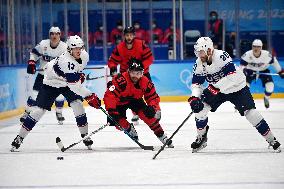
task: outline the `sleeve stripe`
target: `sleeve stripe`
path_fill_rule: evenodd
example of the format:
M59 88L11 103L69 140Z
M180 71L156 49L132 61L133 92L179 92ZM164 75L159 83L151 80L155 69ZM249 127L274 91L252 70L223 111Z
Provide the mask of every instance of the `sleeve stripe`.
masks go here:
M60 68L57 62L56 64L54 64L53 68L56 74L61 77L66 78L66 76L62 70Z
M31 52L32 53L38 56L42 56L42 54L38 52L38 50L34 48L33 48Z
M111 58L111 59L116 62L119 63L118 59L117 61L112 55Z
M152 52L149 56L143 58L141 59L145 60L152 56Z

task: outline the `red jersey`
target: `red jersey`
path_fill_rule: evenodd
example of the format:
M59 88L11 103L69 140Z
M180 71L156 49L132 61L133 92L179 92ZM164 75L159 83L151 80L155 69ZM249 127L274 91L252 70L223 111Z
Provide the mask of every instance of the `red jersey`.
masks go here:
M146 76L142 76L140 80L139 80L137 84L134 84L131 79L128 72L123 72L125 73L115 75L112 80L112 84L107 90L104 95L104 100L105 106L108 111L112 109L113 111L119 105L124 105L130 102L131 101L140 99L144 97L145 100L148 106L149 105L155 107L156 110L160 110L159 101L160 103L160 98L156 92L154 85Z
M150 48L145 44L145 42L139 39L134 38L133 41L133 46L131 49L127 49L127 47L125 41L122 42L117 45L113 51L108 61L108 66L111 70L111 68L116 68L119 63L120 65L120 72L122 73L127 71L129 66L128 63L131 57L141 60L144 67L144 74L148 73L149 71L149 66L153 63L153 59L154 59Z

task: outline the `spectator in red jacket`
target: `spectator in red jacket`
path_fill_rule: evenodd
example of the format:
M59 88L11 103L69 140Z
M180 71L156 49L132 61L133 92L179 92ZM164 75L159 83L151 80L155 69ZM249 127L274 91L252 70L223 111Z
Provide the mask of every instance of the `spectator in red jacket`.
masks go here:
M154 20L152 24L152 33L153 43L155 44L162 43L164 35L163 36L163 32L162 29L158 27L156 21ZM146 42L150 42L151 38L150 39L151 34L151 30L148 30L148 36L147 34L148 40L147 38Z
M171 21L169 28L166 29L164 33L163 43L168 43L170 47L171 46L173 45L173 25ZM180 42L180 30L178 29L176 29L176 41L179 42Z
M123 36L123 28L122 21L120 20L118 21L117 22L117 27L112 30L110 35L110 39L111 43L115 45L119 44L122 40Z
M135 21L133 25L135 29L135 37L138 39L144 40L145 41L147 37L146 38L147 33L142 27L141 29L141 25L139 21Z
M218 19L218 13L215 11L211 11L209 15L209 21L208 26L209 36L212 40L214 45L214 48L219 49L223 48L222 47L222 43L223 25L223 21L220 19Z

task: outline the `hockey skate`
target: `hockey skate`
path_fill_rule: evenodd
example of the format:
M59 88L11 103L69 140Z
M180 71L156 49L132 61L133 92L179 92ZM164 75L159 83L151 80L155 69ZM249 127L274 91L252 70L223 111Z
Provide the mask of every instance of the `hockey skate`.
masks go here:
M268 98L264 97L264 102L265 108L269 108L270 105L269 100Z
M132 138L138 141L139 140L137 132L134 127L133 123L131 123L129 129L128 127L127 131Z
M193 153L197 152L206 147L207 145L207 139L208 141L207 135L209 128L208 124L206 127L206 132L202 135L198 135L196 141L191 144L192 152Z
M25 111L21 117L20 118L20 122L23 123L28 116L29 114L25 109Z
M133 115L132 120L131 118L131 122L135 125L139 125L139 116L137 115Z
M269 141L269 145L268 148L272 147L274 151L280 153L281 151L280 145L281 147L281 145L276 139L275 137L274 140L270 142Z
M18 135L17 135L13 142L11 143L12 147L10 151L13 152L17 152L20 150L18 150L20 146L23 142L23 138Z
M93 143L92 139L89 137L84 140L83 141L83 142L88 149L88 150L92 150L92 147L91 147ZM88 134L81 134L81 137L83 138Z
M63 113L60 113L56 112L56 117L59 125L63 125L63 122L65 119L62 114Z
M167 141L169 140L168 139L168 137L164 134L161 136L157 138L164 144L166 143L168 141L168 142L167 145L169 148L174 148L173 143L172 145L172 140Z

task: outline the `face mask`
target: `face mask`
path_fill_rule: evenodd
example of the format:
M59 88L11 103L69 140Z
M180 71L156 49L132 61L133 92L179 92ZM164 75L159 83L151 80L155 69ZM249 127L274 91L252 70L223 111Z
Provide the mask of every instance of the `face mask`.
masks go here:
M123 28L123 27L119 25L119 26L116 27L120 30L124 29Z
M99 30L103 31L103 27L99 27Z
M152 24L152 28L156 28L156 24Z
M214 21L218 18L216 16L212 16L211 15L210 20Z
M140 27L140 25L139 24L135 24L134 27L135 29L139 29Z

